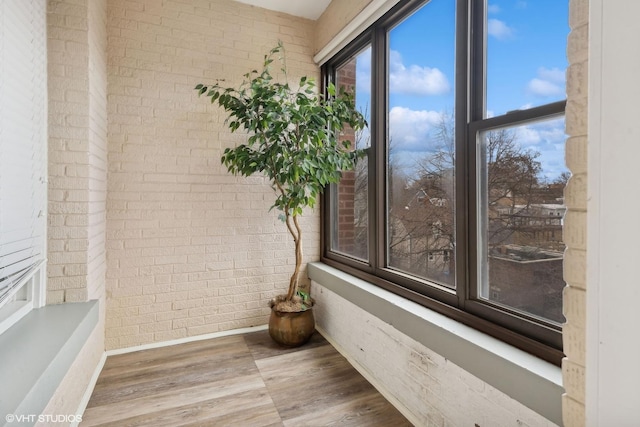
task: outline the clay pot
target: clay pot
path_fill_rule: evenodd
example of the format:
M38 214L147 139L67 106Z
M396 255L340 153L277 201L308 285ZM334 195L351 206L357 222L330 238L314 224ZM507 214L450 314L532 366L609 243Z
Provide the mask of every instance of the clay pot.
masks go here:
M300 312L282 312L272 309L269 322L269 333L272 339L277 343L283 346L290 347L297 347L302 345L309 340L315 329L315 322L312 309Z

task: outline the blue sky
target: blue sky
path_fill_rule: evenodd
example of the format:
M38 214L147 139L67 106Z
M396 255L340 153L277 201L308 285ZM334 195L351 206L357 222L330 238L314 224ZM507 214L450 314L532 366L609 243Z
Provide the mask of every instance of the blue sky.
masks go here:
M487 116L501 115L511 110L530 108L565 98L566 40L568 32L568 1L562 0L490 0L488 4L487 23ZM455 40L454 20L455 20L454 0L432 0L389 32L390 59L389 129L395 153L407 164L418 155L430 152L429 140L443 113L451 112L454 104ZM544 175L551 180L564 171L564 120L555 120L545 123L517 128L518 141L522 146L539 152ZM369 52L364 52L358 60L358 78L357 101L363 109L369 98L368 75L371 66Z

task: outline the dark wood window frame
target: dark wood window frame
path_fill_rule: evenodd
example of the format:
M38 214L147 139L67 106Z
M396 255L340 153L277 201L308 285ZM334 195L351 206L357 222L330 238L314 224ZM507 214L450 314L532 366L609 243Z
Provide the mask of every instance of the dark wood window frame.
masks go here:
M330 238L331 222L330 206L332 189L326 191L322 213L322 226L321 253L323 262L415 302L506 342L559 366L563 357L561 327L517 312L477 297L477 266L478 258L476 157L477 137L480 132L564 115L566 100L524 110L519 110L495 117L485 118L485 17L484 2L475 0L456 0L456 70L455 74L456 106L455 110L456 156L455 160L456 208L456 290L450 289L406 275L385 267L386 230L384 222L387 198L385 184L387 163L385 141L386 137L387 89L386 76L388 59L387 31L427 2L423 0L410 0L399 3L322 67L324 85L335 80L335 70L367 46L371 45L371 147L368 151L369 189L369 261L365 262L331 250Z

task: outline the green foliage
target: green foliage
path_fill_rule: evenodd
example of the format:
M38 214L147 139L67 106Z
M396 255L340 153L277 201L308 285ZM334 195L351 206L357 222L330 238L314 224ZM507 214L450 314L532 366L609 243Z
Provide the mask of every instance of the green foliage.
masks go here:
M302 290L298 289L297 294L301 299L304 307L313 305L312 299L309 293L306 292Z
M275 56L283 52L283 47L281 42L265 56L262 72L254 70L244 75L244 80L238 88L224 87L217 83L210 85L198 84L195 88L199 94L210 98L211 102L220 106L229 114L226 122L232 133L240 129L248 133L248 141L232 149L226 148L220 160L231 173L244 176L261 173L269 178L276 193L276 199L272 207L283 212L282 220L300 215L305 207L314 207L322 190L327 184L340 182L341 171L354 169L357 158L363 154L353 147L353 141L339 139L340 132L348 125L355 131L361 130L367 125L364 118L355 108L353 95L331 84L327 89L329 95L326 99L317 90L313 79L301 77L298 89L293 89L288 82L282 83L276 81L272 75L270 68ZM286 76L284 64L282 70Z

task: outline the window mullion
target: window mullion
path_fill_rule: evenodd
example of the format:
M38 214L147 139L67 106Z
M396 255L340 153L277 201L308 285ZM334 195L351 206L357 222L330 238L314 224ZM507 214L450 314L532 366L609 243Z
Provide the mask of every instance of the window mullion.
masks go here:
M486 107L486 60L487 36L485 25L487 20L486 1L465 0L464 10L469 14L465 22L459 21L458 25L462 26L469 31L463 39L465 46L459 50L464 50L464 57L467 61L464 69L467 73L464 89L468 90L465 98L466 104L464 109L460 108L460 120L465 122L460 124L463 158L460 163L465 172L461 178L466 187L462 199L465 204L463 211L466 216L465 225L464 243L467 247L464 253L467 257L465 264L465 280L458 293L463 295L462 305L463 309L467 302L477 297L478 281L478 249L482 243L479 239L478 228L478 208L479 204L477 162L478 151L477 136L477 124L484 119Z
M387 98L386 94L387 90L386 74L388 68L386 51L387 47L386 34L383 28L378 28L373 32L372 43L372 89L372 120L375 125L371 128L373 153L370 164L375 172L370 177L371 211L373 215L373 221L374 227L371 227L372 241L371 259L375 269L379 270L386 267L387 254L386 249L387 245L386 222L386 158L386 150L387 128L386 120Z
M456 291L459 307L463 309L469 295L469 283L470 277L469 262L473 254L469 251L474 247L469 240L470 226L469 207L472 206L469 196L471 185L472 174L467 173L469 166L469 159L474 152L468 141L467 125L470 115L470 109L472 105L473 85L469 84L475 65L472 60L470 39L474 28L469 29L473 11L469 0L458 0L457 4L456 33L456 64L455 87L456 92L455 129L455 136L456 154L455 163L456 177L455 181L456 189L456 245L455 249L456 263Z

